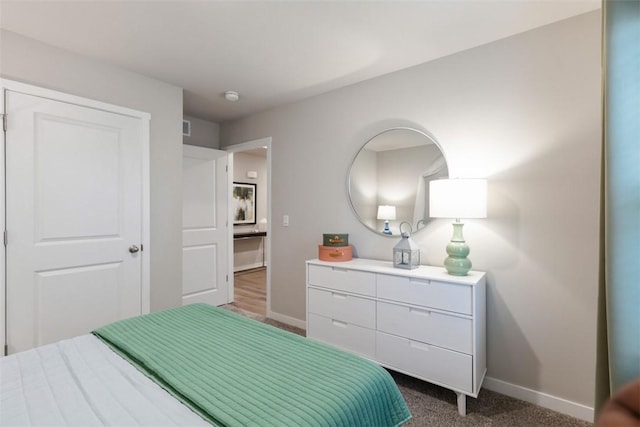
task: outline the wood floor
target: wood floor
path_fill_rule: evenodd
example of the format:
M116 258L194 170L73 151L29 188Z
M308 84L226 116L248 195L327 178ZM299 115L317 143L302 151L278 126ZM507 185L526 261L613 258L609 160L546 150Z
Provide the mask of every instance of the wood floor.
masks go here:
M234 274L234 301L233 305L241 309L254 313L266 316L266 268L259 268L238 272Z

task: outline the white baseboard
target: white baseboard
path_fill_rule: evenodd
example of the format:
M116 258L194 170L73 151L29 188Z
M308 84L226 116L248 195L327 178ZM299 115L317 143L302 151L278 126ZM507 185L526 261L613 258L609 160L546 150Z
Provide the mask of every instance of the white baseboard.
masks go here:
M594 408L554 396L489 377L485 377L483 384L483 388L521 400L573 417L590 422L594 422Z
M266 266L262 263L261 262L257 263L249 264L237 266L234 265L234 273L257 268L265 267Z
M305 321L285 315L268 310L267 313L267 317L280 322L302 329L306 330L306 321Z

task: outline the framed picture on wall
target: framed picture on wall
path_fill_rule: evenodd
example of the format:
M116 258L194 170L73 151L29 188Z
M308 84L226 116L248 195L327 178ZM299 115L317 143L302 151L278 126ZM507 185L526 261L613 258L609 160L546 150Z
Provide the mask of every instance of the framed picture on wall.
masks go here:
M232 194L233 222L234 225L249 225L256 224L256 192L257 184L234 182Z

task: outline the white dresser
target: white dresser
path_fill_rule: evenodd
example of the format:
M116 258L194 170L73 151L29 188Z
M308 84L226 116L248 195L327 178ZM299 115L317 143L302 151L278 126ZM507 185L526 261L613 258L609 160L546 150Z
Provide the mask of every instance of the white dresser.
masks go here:
M393 370L451 389L457 394L458 412L464 416L466 412L466 396L477 397L486 372L485 273L474 271L463 277L448 275L444 268L425 266L412 270L395 269L390 262L355 258L347 262L307 261L307 336L365 357Z

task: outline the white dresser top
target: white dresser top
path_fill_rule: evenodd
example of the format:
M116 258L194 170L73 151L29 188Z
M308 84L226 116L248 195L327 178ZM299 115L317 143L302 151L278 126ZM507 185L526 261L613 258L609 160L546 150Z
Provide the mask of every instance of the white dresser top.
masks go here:
M415 269L411 270L407 270L393 267L392 262L388 261L374 260L362 258L354 258L350 261L338 262L333 262L323 261L316 259L306 261L307 264L364 271L410 277L470 285L474 285L481 281L485 275L485 272L475 271L470 271L467 276L458 276L447 274L445 267L439 267L422 265Z

